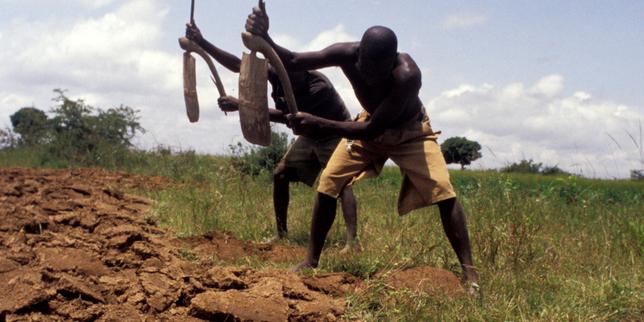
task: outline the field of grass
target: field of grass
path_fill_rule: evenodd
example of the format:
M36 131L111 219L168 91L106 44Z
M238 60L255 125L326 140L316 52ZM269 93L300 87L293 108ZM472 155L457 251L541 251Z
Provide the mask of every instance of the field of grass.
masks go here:
M578 178L468 171L453 171L452 180L467 215L475 262L481 276L482 298L452 299L418 295L410 292L391 290L374 280L364 294L348 296L347 318L390 321L451 320L496 321L641 321L644 316L644 183L629 181L606 181ZM267 174L252 178L239 173L227 157L198 156L193 153L136 153L120 164L107 167L141 174L166 176L180 183L162 191L138 191L156 200L154 211L162 224L180 235L192 235L214 230L231 230L239 239L262 240L272 235L274 228L271 177ZM369 279L374 272L410 266L429 265L444 268L460 274L458 262L443 232L437 209L431 208L415 211L403 217L397 216L396 207L400 178L397 168L387 168L379 178L359 182L354 188L358 202L359 237L364 250L351 258L338 254L344 242L344 225L340 213L332 229L318 271L344 271ZM303 184L292 184L289 218L290 243L305 245L307 241L314 191ZM0 166L64 166L64 163L34 162L33 151L0 151ZM242 264L258 268L275 264L250 259ZM279 265L286 268L302 259L294 257L293 262Z

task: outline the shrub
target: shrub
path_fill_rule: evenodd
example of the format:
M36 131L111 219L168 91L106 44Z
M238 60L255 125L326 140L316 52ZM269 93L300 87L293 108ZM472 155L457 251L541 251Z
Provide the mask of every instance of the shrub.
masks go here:
M571 174L563 170L556 165L552 166L544 166L541 171L541 174L546 175L567 175Z
M5 133L0 133L0 138L2 146L13 146L26 147L32 149L40 154L40 165L62 166L76 165L113 167L128 156L132 145L131 140L139 133L145 132L138 122L137 111L127 106L121 106L104 110L95 108L85 103L82 99L74 100L67 97L62 90L53 90L58 96L53 99L57 103L50 112L51 118L41 111L33 107L23 108L11 116L13 130ZM12 133L20 135L17 139Z
M545 166L541 163L534 162L532 159L528 160L523 159L519 162L514 162L504 167L499 171L507 173L527 173L549 175L569 175L569 173L563 170L556 165L552 166Z
M287 133L271 131L271 145L267 147L261 147L249 146L239 142L234 145L228 145L233 156L232 161L232 166L245 175L256 176L264 172L272 172L279 161L286 152L288 145L288 137Z
M0 149L10 148L14 148L17 144L18 140L15 133L10 129L5 129L7 130L0 129Z
M501 172L505 172L508 173L512 172L517 173L539 173L542 167L542 163L537 163L532 160L533 159L527 160L524 159L519 162L515 162L510 164L505 167L501 168Z

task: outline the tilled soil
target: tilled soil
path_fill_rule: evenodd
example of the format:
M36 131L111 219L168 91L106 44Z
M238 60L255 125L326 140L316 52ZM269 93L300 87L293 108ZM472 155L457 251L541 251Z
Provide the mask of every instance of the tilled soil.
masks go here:
M345 308L345 294L354 291L359 281L351 275L339 273L302 277L285 270L269 269L259 271L244 267L214 266L209 258L228 260L251 256L270 261L281 261L303 256L304 248L281 245L263 245L237 240L229 233L215 232L202 236L179 238L157 226L153 218L147 215L151 200L121 192L134 187L159 188L169 184L166 179L93 169L53 170L31 169L0 169L0 321L76 320L80 321L205 320L250 321L335 321L341 318ZM439 285L430 289L448 294L462 294L462 288L453 274L445 271L421 271L407 271L404 278L389 277L393 287L407 287ZM414 275L419 281L414 284Z

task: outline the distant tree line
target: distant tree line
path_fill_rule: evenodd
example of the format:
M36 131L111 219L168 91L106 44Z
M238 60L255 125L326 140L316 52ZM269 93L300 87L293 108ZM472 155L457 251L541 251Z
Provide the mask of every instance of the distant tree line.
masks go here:
M470 165L474 161L482 157L481 151L481 146L478 142L469 140L464 137L451 137L441 144L441 150L446 162L449 164L453 163L460 164L462 170L464 170L466 165ZM529 173L547 175L557 175L570 174L555 165L553 166L547 166L532 160L524 160L511 163L500 169L500 172Z
M551 166L546 166L541 163L534 162L532 159L526 160L525 159L520 161L509 164L499 171L508 173L512 172L517 173L529 173L547 175L564 175L569 173L561 169L557 165Z
M66 96L63 90L56 89L54 100L55 104L48 113L34 107L23 107L10 116L12 129L0 129L0 149L31 148L41 152L43 165L62 160L62 164L79 165L103 165L116 164L121 159L127 156L133 146L132 139L145 131L139 122L138 111L123 105L105 110L90 106L81 99L73 100ZM255 176L266 171L271 171L287 149L288 137L286 133L272 132L272 145L268 147L256 147L240 144L228 146L233 155L233 165L243 173ZM441 150L447 163L459 164L461 169L482 157L480 144L463 137L451 137L441 144ZM530 159L512 163L500 169L501 172L531 173L547 175L568 174L557 166L545 166Z

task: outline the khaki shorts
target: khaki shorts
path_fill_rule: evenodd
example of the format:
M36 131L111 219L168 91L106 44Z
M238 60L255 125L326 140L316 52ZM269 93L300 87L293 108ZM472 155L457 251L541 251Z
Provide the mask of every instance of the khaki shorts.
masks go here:
M398 213L403 215L413 210L433 204L456 196L450 181L446 163L437 140L439 132L433 132L428 118L425 116L402 127L387 130L379 137L370 141L353 140L348 149L349 140L344 139L339 143L321 176L317 191L335 198L339 196L344 187L364 177L377 176L381 171L387 159L392 159L400 168L403 179L398 200ZM365 121L369 115L364 111L359 117L357 121Z
M317 140L302 136L298 136L278 164L278 168L282 166L295 169L297 177L296 180L304 183L312 187L320 172L326 165L337 145L340 139L339 137L322 138Z

